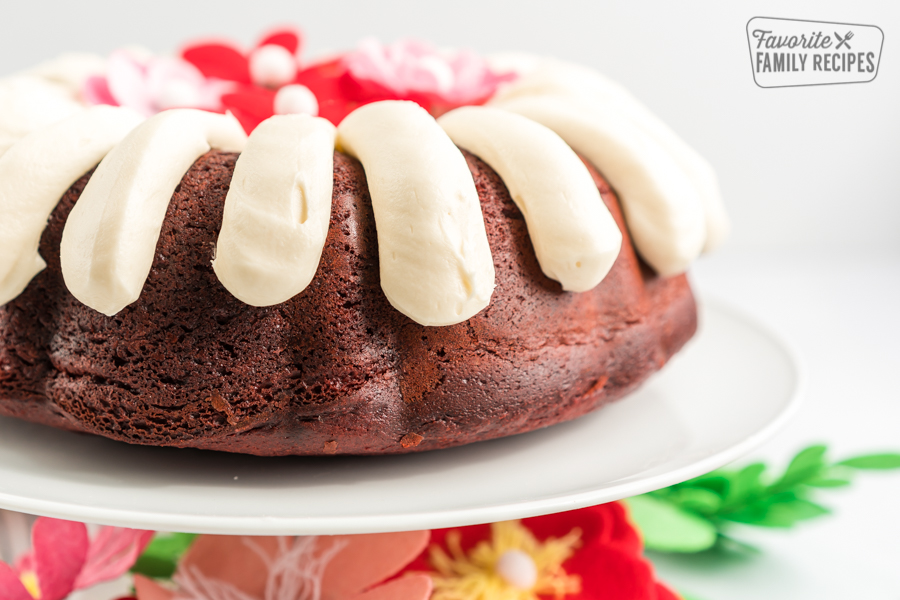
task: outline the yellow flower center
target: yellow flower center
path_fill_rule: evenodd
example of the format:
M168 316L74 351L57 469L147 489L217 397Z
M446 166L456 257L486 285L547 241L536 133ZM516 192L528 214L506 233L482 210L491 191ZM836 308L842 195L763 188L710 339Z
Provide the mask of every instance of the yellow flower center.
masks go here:
M467 555L461 548L461 537L458 531L451 531L446 538L448 553L438 546L430 547L429 560L437 574L432 576L434 587L433 600L538 600L539 595L552 596L558 600L581 591L581 582L579 576L567 574L561 566L580 544L581 531L576 528L562 538L550 538L540 543L520 521L493 523L491 539L479 542Z
M40 588L38 582L36 573L33 571L25 571L20 574L20 580L26 589L35 600L39 600L41 596Z

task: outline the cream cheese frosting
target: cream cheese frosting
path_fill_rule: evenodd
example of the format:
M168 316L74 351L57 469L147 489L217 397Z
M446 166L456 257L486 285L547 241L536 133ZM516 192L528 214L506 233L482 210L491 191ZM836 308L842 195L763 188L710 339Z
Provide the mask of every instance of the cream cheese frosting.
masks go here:
M305 115L271 116L254 130L237 162L225 204L221 231L219 235L213 267L220 281L238 299L252 306L267 306L284 302L305 289L315 274L325 243L330 221L333 180L333 155L336 129L328 120Z
M385 295L394 307L421 325L448 325L463 322L488 306L494 286L494 268L475 184L464 157L431 115L415 103L402 101L381 101L361 107L346 117L338 127L338 149L360 159L366 174L377 227L381 282Z
M626 220L637 250L650 266L664 277L683 273L701 251L706 239L706 223L704 209L696 189L688 177L667 152L641 129L627 120L593 105L568 98L544 96L530 97L522 96L499 104L502 108L520 114L548 127L558 134L576 151L594 164L607 178L619 194Z
M589 102L595 107L620 116L633 122L664 148L691 180L703 205L706 219L706 237L703 251L708 252L719 246L730 232L730 222L724 208L715 173L709 163L684 141L664 122L641 103L624 87L591 69L557 60L527 55L510 54L496 56L491 63L514 69L522 74L513 82L505 85L490 102L499 105L518 97L559 96Z
M80 99L84 81L93 76L104 76L107 66L107 59L91 53L72 52L62 54L52 59L43 62L27 70L25 74L41 78L48 81L62 85L68 90L75 99Z
M564 290L578 292L590 290L602 281L614 263L621 247L622 235L600 195L597 187L585 166L571 148L555 133L546 127L522 116L496 108L471 106L456 109L439 118L438 122L456 144L478 156L499 174L524 217L541 268L548 277L560 282Z
M66 85L50 81L34 75L22 74L0 80L0 157L4 154L11 146L29 134L60 121L86 109Z
M663 277L682 273L699 252L717 247L730 228L710 165L621 86L586 68L536 56L513 54L493 59L500 71L516 70L521 76L502 87L486 107L462 107L436 120L413 102L387 101L366 105L349 114L338 128L305 113L316 113L316 99L306 87L287 85L275 95L275 116L258 126L235 168L213 266L222 283L237 298L256 307L278 304L301 292L315 275L329 227L334 146L360 159L366 172L378 233L382 289L393 306L421 325L448 325L464 321L488 306L494 285L494 269L474 182L457 145L481 157L500 175L523 214L542 270L569 291L586 291L600 283L614 262L623 239L578 153L601 170L618 193L637 252ZM69 185L102 159L66 223L61 250L63 277L75 298L110 316L137 299L149 272L169 198L192 162L211 148L240 152L248 139L235 118L196 110L168 110L139 125L140 117L128 110L104 106L86 109L79 95L86 78L104 72L104 59L88 55L65 56L0 81L0 216L0 288L0 305L17 296L45 265L36 249L47 218Z
M185 173L197 158L213 148L229 151L241 151L246 141L246 134L234 116L189 109L177 109L159 113L135 129L105 157L94 173L67 220L61 243L61 261L63 276L70 292L81 302L110 317L137 299L150 270L162 224L170 199Z
M38 252L38 246L48 218L67 189L86 172L92 168L118 143L144 119L139 114L129 109L107 106L96 106L71 116L56 124L27 135L0 158L0 305L19 295L35 275L45 268L46 264Z

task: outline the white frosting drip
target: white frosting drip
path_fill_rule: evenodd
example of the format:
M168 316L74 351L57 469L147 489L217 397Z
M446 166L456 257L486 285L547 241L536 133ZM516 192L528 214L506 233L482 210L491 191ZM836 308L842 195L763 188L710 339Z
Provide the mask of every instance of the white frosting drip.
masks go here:
M619 194L629 230L639 253L660 275L671 276L684 272L701 251L707 235L704 210L696 189L668 152L639 128L626 119L592 105L561 97L521 97L502 103L503 108L523 115L548 127L557 133L576 151L597 166Z
M235 117L190 109L177 109L163 112L151 118L133 131L107 155L97 168L67 220L61 243L61 260L63 276L71 293L83 303L110 317L137 299L151 268L163 220L171 197L185 173L197 159L212 147L228 151L241 151L246 141L246 135Z
M67 189L85 173L93 167L120 141L144 119L129 109L97 105L55 124L26 136L0 158L0 306L20 294L35 275L45 268L46 264L38 253L38 246L48 218Z
M590 290L602 281L614 263L621 246L622 236L586 167L572 149L555 133L546 127L519 115L489 107L463 107L445 114L438 121L456 145L476 154L499 174L524 217L542 270L549 277L560 282L565 290L579 292Z
M382 287L390 303L401 312L422 325L448 325L463 322L487 306L494 286L494 268L477 193L464 157L432 117L414 102L384 101L363 106L349 115L338 127L338 147L361 160L366 173L377 226Z
M330 221L333 180L333 154L336 129L328 120L305 115L273 116L262 123L253 131L236 165L224 208L224 214L213 267L220 281L237 299L254 306L268 306L283 302L304 290L315 275L325 242Z
M28 134L53 124L84 110L85 106L76 99L65 85L55 83L33 75L19 75L0 80L0 155L4 154L10 147Z
M730 232L730 222L724 208L715 173L709 163L678 136L674 131L619 84L588 68L551 59L516 54L496 56L491 63L518 67L521 76L513 82L504 86L492 100L492 104L500 105L516 97L559 96L589 102L598 110L603 110L627 119L639 127L665 149L691 180L703 204L706 218L706 237L703 250L708 252L720 245Z
M43 62L32 68L27 70L26 74L38 77L65 86L75 98L80 99L84 82L91 76L102 76L106 74L107 61L103 57L89 53L64 53L56 58Z

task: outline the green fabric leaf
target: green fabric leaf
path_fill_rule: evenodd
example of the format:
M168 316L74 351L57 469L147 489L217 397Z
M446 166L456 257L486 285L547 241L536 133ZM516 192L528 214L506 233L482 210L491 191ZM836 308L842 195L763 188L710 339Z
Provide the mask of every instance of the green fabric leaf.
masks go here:
M815 491L848 486L856 470L887 470L900 469L900 453L883 453L858 456L832 464L826 462L826 445L813 445L797 453L779 478L766 478L766 464L755 463L738 470L719 469L687 481L628 500L634 519L644 534L647 549L665 552L700 552L714 546L718 549L738 548L740 542L726 537L728 522L764 527L789 528L802 521L830 514L828 509L811 501Z
M764 487L761 477L767 467L761 463L754 463L746 467L735 473L730 477L728 491L725 497L725 506L732 508L748 502L762 494Z
M131 568L131 572L141 574L149 577L166 579L171 578L181 557L194 541L196 534L176 533L157 533L149 545Z
M819 477L803 482L809 486L819 488L831 488L842 487L850 485L851 481L849 479L834 477Z
M750 525L778 528L788 528L800 521L818 517L829 513L830 511L824 507L804 499L798 498L791 494L781 494L772 498L741 511L722 516L725 519Z
M722 505L722 500L720 496L714 492L707 489L690 487L673 490L666 498L671 502L686 510L704 515L711 515L718 511Z
M824 456L827 450L825 445L814 445L800 451L792 460L782 477L769 488L770 493L775 493L787 490L807 480L816 478L826 467Z
M650 495L642 495L626 499L632 520L636 523L642 534L645 546L649 549L665 552L692 553L706 550L714 546L717 536L716 527L709 521L693 513L686 511L667 501Z
M679 489L687 487L705 489L717 494L720 498L724 498L730 485L730 478L726 475L724 471L717 470L687 481L674 487L675 489Z
M900 469L900 454L896 453L884 453L880 454L875 454L859 456L838 462L837 465L848 467L855 469L870 470L885 470Z

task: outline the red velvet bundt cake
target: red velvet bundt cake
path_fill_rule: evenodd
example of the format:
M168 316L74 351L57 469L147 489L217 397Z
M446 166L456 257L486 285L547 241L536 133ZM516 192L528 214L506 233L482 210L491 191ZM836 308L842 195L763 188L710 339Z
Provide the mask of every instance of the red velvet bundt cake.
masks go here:
M594 74L552 61L518 58L515 70L484 66L478 89L464 98L456 88L401 92L391 78L367 72L362 50L294 72L273 84L273 65L256 65L253 76L266 75L262 91L236 81L214 106L156 107L145 120L118 97L112 74L80 80L81 99L106 84L109 105L83 109L17 137L0 162L0 414L138 444L200 448L263 455L382 454L437 449L524 432L578 417L628 393L666 363L696 331L696 307L683 270L701 250L717 243L726 227L708 166L623 92ZM253 114L246 97L265 91L270 112L313 112L327 116ZM212 85L196 47L186 49L182 60L196 67L206 86ZM298 51L283 34L261 45ZM44 72L24 76L63 86Z

